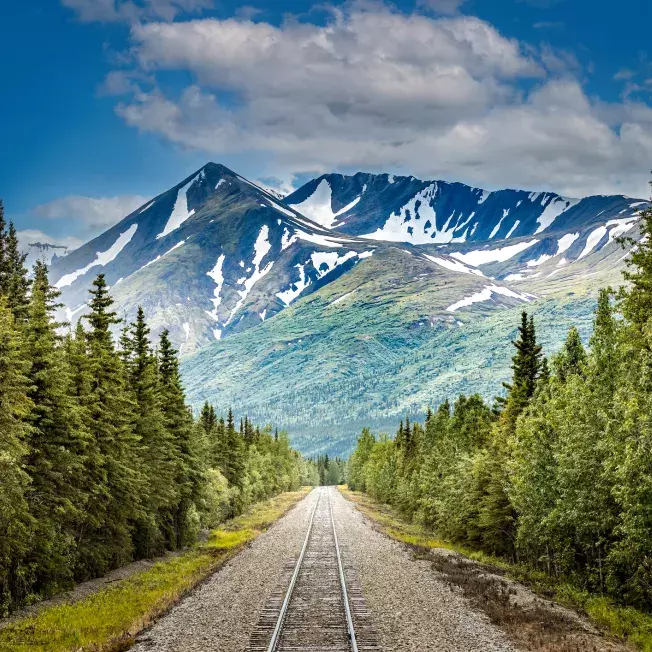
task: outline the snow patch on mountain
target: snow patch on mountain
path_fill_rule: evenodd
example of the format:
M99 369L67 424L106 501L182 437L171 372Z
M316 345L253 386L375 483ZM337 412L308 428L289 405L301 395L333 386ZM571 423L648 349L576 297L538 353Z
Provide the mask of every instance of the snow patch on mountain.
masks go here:
M559 239L557 249L556 256L566 252L572 245L580 236L579 232L574 233L570 233L566 234Z
M294 266L299 269L299 281L292 283L288 289L277 294L276 296L283 302L286 307L290 305L303 291L310 284L310 280L305 273L305 269L303 264L298 264Z
M448 219L441 232L437 230L436 223L437 215L431 204L436 195L438 187L437 183L433 183L414 195L397 213L393 211L383 226L372 233L360 235L362 238L375 240L408 241L414 244L439 243L450 243L453 239L453 233L455 227L449 231L447 230L453 215Z
M607 229L606 226L602 225L592 231L587 238L584 249L579 256L578 259L579 260L590 254L593 250L607 233Z
M297 211L308 217L313 221L327 228L333 228L337 217L346 213L359 203L361 197L359 196L338 211L334 212L332 208L332 189L329 182L325 179L322 179L313 193L302 202L294 205ZM362 192L367 188L365 187Z
M505 237L505 239L509 239L520 223L520 220L517 219L512 226L508 232Z
M153 200L150 202L139 211L139 215L147 210L154 204L156 200Z
M489 239L493 239L494 237L499 231L505 218L509 215L510 211L510 209L504 209L503 214L501 218L492 231L489 237Z
M435 256L424 254L427 259L442 267L452 271L468 274L474 274L485 277L484 275L479 269L472 269L463 264L459 261L455 260L446 259Z
M634 227L639 218L635 217L631 218L609 220L606 224L607 227L611 226L615 227L609 230L609 239L607 245Z
M296 217L295 213L286 208L282 206L270 199L267 199L270 205L278 211L283 213L291 217Z
M343 247L341 243L354 242L353 240L342 238L335 238L315 233L309 233L299 230L298 229L293 237L294 237L319 245L331 248L338 248Z
M314 268L317 272L319 278L320 278L327 274L338 266L351 259L352 258L357 257L357 253L353 251L350 251L341 256L335 252L314 252L311 256L312 263ZM322 267L326 267L326 269L322 269Z
M481 291L464 298L445 309L449 312L455 312L461 308L470 306L474 303L483 302L491 300L493 295L497 294L517 299L524 302L532 301L530 295L523 294L502 286L494 285L490 285L484 287Z
M215 309L207 313L213 317L215 321L218 321L217 309L221 302L221 291L224 283L223 266L225 259L225 254L222 253L219 257L215 265L211 270L207 272L208 276L213 279L216 284L216 288L214 290L214 298L210 299Z
M543 212L538 219L538 223L539 225L533 235L535 235L549 228L553 223L562 213L576 205L581 200L558 197L550 201ZM546 201L548 195L545 195L542 203Z
M147 263L140 269L144 269L153 264L173 251L182 246L185 242L185 240L182 240L176 244L168 250L162 254L157 256L152 260Z
M185 185L178 190L177 197L172 212L164 229L161 233L156 236L157 239L164 237L181 226L186 220L194 214L194 209L189 211L188 206L187 193L191 185L202 176L203 170Z
M121 234L113 245L106 251L96 253L96 258L88 265L71 273L65 275L54 285L59 289L70 285L94 267L104 266L114 260L131 240L136 232L138 225L133 223L127 230Z
M262 270L260 267L263 259L269 252L272 246L269 240L269 227L265 224L261 229L254 245L254 256L252 261L253 271L250 277L242 279L240 284L244 285L244 289L238 291L240 298L231 312L226 324L228 325L241 307L254 285L270 271L273 265L273 261L270 261Z
M354 294L356 291L357 293L357 288L345 294L328 304L329 306L333 306L338 304Z
M475 267L494 262L504 262L532 246L536 244L539 240L535 239L533 240L519 243L495 249L489 249L473 250L466 253L456 252L451 253L451 256L463 262Z

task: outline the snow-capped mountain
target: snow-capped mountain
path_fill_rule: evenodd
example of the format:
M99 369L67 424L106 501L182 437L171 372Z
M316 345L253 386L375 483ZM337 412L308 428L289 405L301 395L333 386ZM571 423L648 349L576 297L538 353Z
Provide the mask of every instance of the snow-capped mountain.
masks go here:
M262 422L269 420L290 428L306 451L346 452L360 427L372 421L379 427L396 420L397 415L435 400L433 393L493 392L508 370L509 354L500 349L509 338L523 304L546 324L548 354L563 341L570 323L588 329L598 287L618 283L626 255L617 239L621 236L639 237L639 212L648 202L624 197L590 197L578 201L549 193L508 190L487 192L459 184L384 175L327 175L314 180L284 199L223 166L211 163L151 200L97 238L66 255L53 258L50 279L59 287L72 322L84 314L90 285L97 272L106 274L119 316L132 320L139 304L145 308L154 338L165 327L185 358L183 372L190 399L197 405L208 398L222 411L235 404Z
M435 270L467 278L459 283L459 291L478 292L491 283L477 270L444 254L432 255L401 244L373 241L342 234L313 222L266 191L223 166L210 163L169 190L151 200L97 238L53 263L50 280L60 289L71 321L83 315L90 285L97 272L103 272L115 298L118 315L131 319L140 304L145 308L155 333L166 327L184 355L212 341L259 324L289 306L300 297L315 290L387 248L399 248L419 262L426 274ZM528 300L527 294L494 284L498 303Z
M625 259L618 240L623 235L637 237L640 210L648 205L648 201L620 196L591 196L580 200L562 197L554 193L517 190L486 191L461 184L438 181L423 181L410 177L358 173L352 176L329 174L312 180L286 198L285 202L322 225L371 241L381 240L411 243L425 252L447 254L459 261L479 269L487 276L543 294L559 289L564 282L570 286L589 274L597 285L601 279L618 279Z
M286 203L323 226L371 240L408 242L416 245L498 241L587 226L591 223L632 218L647 201L619 196L598 196L576 199L562 197L554 193L507 189L491 192L462 184L439 181L424 181L411 177L359 173L352 176L333 174L324 175L309 182L284 199Z

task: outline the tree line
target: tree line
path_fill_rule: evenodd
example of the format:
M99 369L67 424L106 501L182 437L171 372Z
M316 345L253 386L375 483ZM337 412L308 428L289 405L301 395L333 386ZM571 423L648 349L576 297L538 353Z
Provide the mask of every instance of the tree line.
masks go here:
M492 406L479 395L459 396L451 405L447 400L428 413L424 424L402 421L394 439L363 430L348 466L348 485L396 507L410 518L436 530L441 537L528 564L558 578L568 578L580 587L612 596L621 602L648 610L652 601L652 208L641 213L641 241L624 240L631 248L625 278L627 285L616 292L608 288L600 291L589 346L585 348L575 327L570 330L564 346L548 363L538 342L533 318L523 312L513 357L511 381Z
M187 403L179 374L177 355L165 330L154 348L142 308L133 323L123 325L112 308L112 299L102 273L92 283L87 314L72 329L57 321L60 292L49 283L47 266L39 260L29 275L13 223L7 226L0 201L0 533L0 615L136 559L151 557L192 544L200 531L242 511L253 502L315 480L315 469L290 447L287 435L252 425L246 418L237 430L231 410L225 422L208 403L196 421ZM123 327L117 343L112 332Z

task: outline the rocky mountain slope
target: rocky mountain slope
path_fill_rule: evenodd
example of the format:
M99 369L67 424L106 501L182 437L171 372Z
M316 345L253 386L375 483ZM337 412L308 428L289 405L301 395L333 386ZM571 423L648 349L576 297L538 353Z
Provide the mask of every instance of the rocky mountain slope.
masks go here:
M52 280L61 291L70 320L83 315L89 285L98 272L103 272L112 288L118 313L130 320L139 304L144 307L155 332L168 328L175 343L186 355L215 340L260 324L286 308L300 297L332 281L367 259L388 249L400 249L428 271L435 267L452 270L460 276L460 287L480 291L484 283L480 272L444 254L431 255L398 243L367 240L336 232L311 221L266 191L221 165L208 164L175 187L153 199L97 238L64 257L55 260L51 272ZM510 289L498 282L495 291L502 304L528 300L527 295Z

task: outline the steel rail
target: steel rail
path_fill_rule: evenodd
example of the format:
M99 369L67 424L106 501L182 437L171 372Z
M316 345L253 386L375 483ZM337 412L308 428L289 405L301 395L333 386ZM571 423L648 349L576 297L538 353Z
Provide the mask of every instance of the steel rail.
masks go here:
M288 608L295 586L303 561L312 530L316 510L322 495L322 489L320 489L317 499L313 508L307 532L300 555L294 570L289 586L282 604L278 619L269 644L267 652L275 652Z
M357 643L354 626L351 613L345 575L342 563L338 539L333 516L332 505L330 495L330 487L327 491L331 523L333 529L341 587L347 623L347 627L351 646L352 652L358 652L358 648Z

